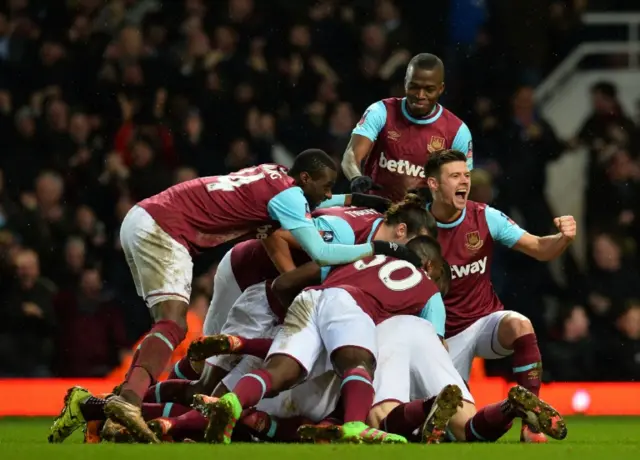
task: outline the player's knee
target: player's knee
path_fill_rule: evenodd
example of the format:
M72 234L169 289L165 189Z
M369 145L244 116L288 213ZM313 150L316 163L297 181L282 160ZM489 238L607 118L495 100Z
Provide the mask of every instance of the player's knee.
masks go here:
M185 336L188 328L187 323L187 314L189 306L187 303L175 300L167 300L154 305L151 309L152 316L156 322L163 320L171 321L177 324L180 328L184 330Z
M533 325L529 319L522 315L517 313L510 313L501 321L499 333L500 343L504 345L508 348L510 348L512 343L518 338L528 334L534 333Z
M392 410L400 404L399 402L395 401L386 401L378 404L372 407L368 415L367 420L367 425L374 428L380 428L382 422Z
M300 381L305 376L306 372L305 370L297 361L290 357L285 355L275 355L270 357L265 366L265 370L269 372L272 378L272 389L275 391L279 391L291 387Z
M345 372L360 367L367 371L372 378L375 370L375 359L372 353L368 350L362 348L352 347L345 347L337 350L332 354L331 359L335 370L338 375L344 375Z

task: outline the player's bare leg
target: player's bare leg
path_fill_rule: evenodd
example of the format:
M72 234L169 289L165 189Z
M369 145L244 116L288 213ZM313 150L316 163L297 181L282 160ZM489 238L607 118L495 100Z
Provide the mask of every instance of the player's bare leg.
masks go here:
M344 424L323 426L311 425L302 426L299 430L299 434L302 440L379 444L384 443L407 443L406 439L402 436L388 433L368 426L365 421L374 400L375 392L372 382L372 377L375 366L375 360L370 351L350 345L336 350L333 354L332 359L336 373L342 377L341 393L344 409Z
M290 388L304 375L304 371L297 361L287 355L274 355L268 361L264 369L257 370L243 376L231 392L224 395L218 400L202 395L195 395L193 407L209 419L209 424L205 432L205 440L212 443L229 444L236 424L242 413L243 409L254 407L263 398Z
M151 309L155 324L140 345L134 356L133 361L119 395L110 399L104 407L105 414L112 420L121 424L140 442L151 443L159 443L157 436L149 429L142 416L140 408L145 393L150 385L157 380L169 361L173 351L185 337L187 328L186 317L188 306L186 302L170 299L154 305Z
M451 419L462 406L462 393L460 388L455 385L447 385L436 397L432 404L431 409L424 423L421 428L421 436L422 442L428 444L439 443L445 438L447 427Z
M504 348L513 350L513 373L517 384L527 389L537 396L540 391L542 370L541 356L533 327L530 321L524 316L514 312L507 315L501 320L498 329L498 340ZM521 430L521 442L538 443L543 443L547 442L546 436L524 421Z

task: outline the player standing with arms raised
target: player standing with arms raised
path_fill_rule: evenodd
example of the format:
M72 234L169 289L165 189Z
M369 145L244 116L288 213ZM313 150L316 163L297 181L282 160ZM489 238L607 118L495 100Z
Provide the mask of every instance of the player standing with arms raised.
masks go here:
M342 161L342 168L345 175L351 182L351 191L364 192L374 189L382 189L377 193L398 202L408 190L427 186L424 167L431 153L444 149L456 149L466 154L469 169L473 168L472 138L468 127L454 114L439 104L438 100L444 91L444 65L437 56L425 52L413 57L407 67L405 79L405 97L384 99L369 106L353 131ZM363 170L360 164L365 161Z
M505 311L493 288L490 275L494 244L499 243L541 261L550 261L560 256L576 237L576 222L572 216L557 217L554 222L560 233L540 238L525 231L503 213L485 204L469 201L470 177L466 155L456 150L445 150L430 156L425 168L430 191L433 198L430 209L438 224L438 238L445 258L451 266L452 276L451 288L444 299L447 311L446 336L450 354L456 368L466 381L469 377L472 361L476 355L486 359L498 359L513 354L513 373L518 384L538 395L541 383L542 362L536 336L530 321L518 312ZM546 438L523 424L520 440L530 442L546 442Z

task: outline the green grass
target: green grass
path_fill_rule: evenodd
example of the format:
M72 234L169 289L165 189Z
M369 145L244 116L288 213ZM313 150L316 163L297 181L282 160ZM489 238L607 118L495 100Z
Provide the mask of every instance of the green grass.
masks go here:
M214 446L198 444L168 444L159 446L102 444L98 445L83 445L79 432L62 445L48 445L46 440L50 419L0 419L0 460L50 460L54 459L75 460L159 460L163 459L180 460L186 459L277 460L381 460L430 459L440 458L444 460L477 460L481 459L502 460L542 460L576 458L581 460L632 459L640 459L640 417L575 418L568 419L569 435L564 442L552 442L548 445L522 445L518 443L518 432L514 429L498 444L447 444L435 446L331 446L240 444L229 446Z

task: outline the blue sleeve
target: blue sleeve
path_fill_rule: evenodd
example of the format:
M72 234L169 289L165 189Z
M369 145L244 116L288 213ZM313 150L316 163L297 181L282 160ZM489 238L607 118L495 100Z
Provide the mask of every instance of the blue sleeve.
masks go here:
M462 123L452 143L452 149L460 151L467 155L467 165L469 170L473 170L473 155L472 138L471 133L469 129L465 123Z
M348 223L342 218L335 216L322 216L314 219L317 228L322 236L323 240L328 243L336 244L355 245L355 233Z
M357 125L351 133L363 136L374 142L386 123L387 113L386 107L382 101L378 101L367 108Z
M321 283L325 283L324 282L332 269L332 267L330 266L323 266L325 267L321 267Z
M421 312L420 317L430 322L434 327L438 336L444 337L445 333L446 312L444 303L440 293L435 293L429 300Z
M519 240L526 231L516 224L516 223L503 213L494 208L487 206L485 210L485 216L490 233L494 241L497 241L509 248L513 247Z
M330 244L325 242L315 227L300 227L295 229L291 230L291 234L300 244L303 249L310 257L315 262L321 266L334 265L338 265L350 263L373 254L373 248L371 244L348 245L342 244Z
M355 244L355 233L348 223L342 218L335 216L322 216L314 219L316 226L325 242L331 244L346 244L351 245ZM332 268L331 266L321 267L321 283L325 280Z
M278 221L283 229L291 231L300 228L311 228L315 230L314 224L310 214L309 206L301 188L297 187L291 187L279 193L270 200L267 207L270 218Z
M320 203L320 205L316 209L320 209L341 206L345 206L346 195L342 194L337 195L333 194L331 199L326 200Z

